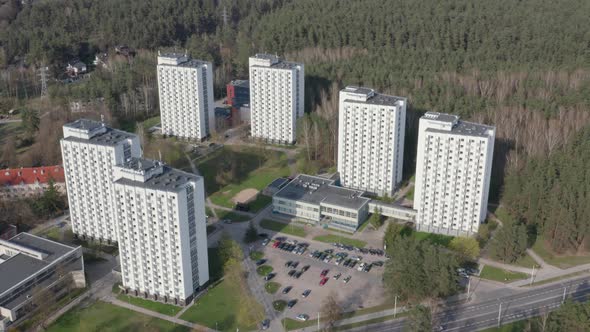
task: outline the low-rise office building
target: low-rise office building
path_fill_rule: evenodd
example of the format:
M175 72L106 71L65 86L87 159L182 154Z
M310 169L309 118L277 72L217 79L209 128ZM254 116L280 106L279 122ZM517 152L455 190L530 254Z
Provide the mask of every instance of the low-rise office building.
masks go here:
M368 217L370 199L362 196L364 192L345 188L334 185L335 180L301 174L280 190L273 197L273 212L296 217L304 221L350 232L354 232Z
M48 297L53 300L58 299L68 293L68 288L73 287L81 288L86 286L84 274L84 266L81 246L72 247L26 233L21 233L7 240L0 240L0 331L4 331L8 326L21 319L26 318L29 313L35 311L39 306L48 304L43 299Z

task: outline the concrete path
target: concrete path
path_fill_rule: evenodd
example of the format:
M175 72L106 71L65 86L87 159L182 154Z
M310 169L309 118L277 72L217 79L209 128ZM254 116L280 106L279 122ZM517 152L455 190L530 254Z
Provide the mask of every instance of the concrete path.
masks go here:
M222 210L231 212L249 217L253 217L257 215L256 214L251 212L240 211L222 206L214 204L210 199L207 199L207 206L214 209Z

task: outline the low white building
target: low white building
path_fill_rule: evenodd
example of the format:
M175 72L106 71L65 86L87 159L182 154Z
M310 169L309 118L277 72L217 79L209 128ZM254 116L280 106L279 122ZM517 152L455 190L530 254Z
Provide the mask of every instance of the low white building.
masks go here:
M309 223L325 225L332 228L353 232L368 218L370 199L361 196L364 192L335 186L334 180L301 174L273 195L273 213L279 213L293 216Z
M27 315L44 305L42 292L48 292L53 299L58 300L67 294L70 286L81 288L86 286L82 247L72 247L27 233L20 233L7 240L0 239L0 331L7 331L10 325L21 322L28 318Z
M209 62L192 59L185 54L168 53L159 55L157 68L162 134L184 138L202 140L215 131L215 122L213 88L213 65Z
M338 169L342 186L363 191L380 196L392 196L402 179L406 108L407 102L405 98L380 94L371 89L361 87L349 86L340 91L339 102Z
M293 144L296 139L296 120L304 114L304 65L300 63L289 62L279 59L276 55L262 54L257 54L249 59L250 105L250 113L251 133L252 137L273 143L284 144Z
M155 300L180 305L186 305L191 301L196 291L209 280L205 207L204 178L171 168L158 161L138 158L131 158L121 165L115 167L115 214L119 237L119 255L121 264L122 282L127 292Z
M142 154L138 138L136 135L107 127L104 123L85 119L80 119L63 126L64 137L61 141L62 158L68 197L70 216L73 233L79 236L96 240L117 241L117 230L114 223L113 202L113 185L114 175L113 166L119 164L132 157L138 157Z
M472 235L477 233L480 223L486 219L495 134L495 127L462 121L455 115L428 112L420 119L415 183L414 208L417 212L416 229L423 231L453 235Z

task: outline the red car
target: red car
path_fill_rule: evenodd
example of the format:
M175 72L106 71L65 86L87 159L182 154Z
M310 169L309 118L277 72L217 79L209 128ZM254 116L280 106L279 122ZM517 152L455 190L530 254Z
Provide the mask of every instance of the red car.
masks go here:
M319 284L321 286L325 285L329 278L326 277L322 278L322 279Z
M328 274L329 270L327 269L323 270L321 273L321 277L324 277Z
M280 241L275 241L273 244L273 248L277 248L281 243Z

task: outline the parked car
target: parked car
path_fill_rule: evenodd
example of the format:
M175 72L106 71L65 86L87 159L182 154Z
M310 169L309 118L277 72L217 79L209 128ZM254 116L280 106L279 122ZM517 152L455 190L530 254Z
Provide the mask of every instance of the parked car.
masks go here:
M369 272L371 268L372 265L370 264L366 264L363 269L363 272Z
M285 267L289 268L290 266L291 268L292 261L288 261L285 263Z
M290 300L287 304L287 307L290 309L291 308L297 303L297 299L292 299L294 300Z
M367 263L362 262L364 263L359 264L358 268L357 266L357 271L362 271L366 264Z
M261 322L261 329L263 330L267 330L270 326L270 320L268 319L266 319Z
M311 291L312 290L308 289L306 290L302 293L302 297L305 298L306 298L310 295Z
M324 269L321 273L320 275L321 277L325 277L328 273L329 271L328 269Z
M348 283L351 279L351 276L350 275L345 278L343 280L344 283Z
M299 263L299 262L296 261L291 264L291 268L296 269L294 268L298 268L297 267Z
M232 224L232 221L228 219L223 219L222 222L226 224Z
M279 241L275 241L277 242L274 242L272 247L275 248L280 247L278 246L282 243Z
M307 321L309 318L310 317L306 314L300 314L296 316L296 319L302 321Z
M259 266L263 264L268 260L264 259L261 259L257 261L256 260L256 265Z
M276 274L271 272L272 273L267 274L264 278L265 281L268 281L272 279Z
M283 295L284 294L290 293L289 292L292 288L292 286L288 286L286 287L282 290Z
M325 277L323 278L322 278L319 284L321 286L325 285L329 278Z
M293 277L294 275L297 271L295 270L290 270L288 274L289 277Z
M298 271L300 272L296 272L293 276L295 279L299 279L303 273L302 271Z
M306 272L310 267L310 265L306 265L304 266L303 266L301 270L302 272Z
M373 266L377 266L381 267L385 264L381 261L376 261L372 263Z
M265 238L261 244L263 245L261 246L267 246L270 241L267 237L266 240Z
M347 267L351 268L355 268L354 267L357 263L357 262L353 260L354 261L351 261L350 265Z
M339 273L333 276L333 279L337 280L341 277L341 273Z

